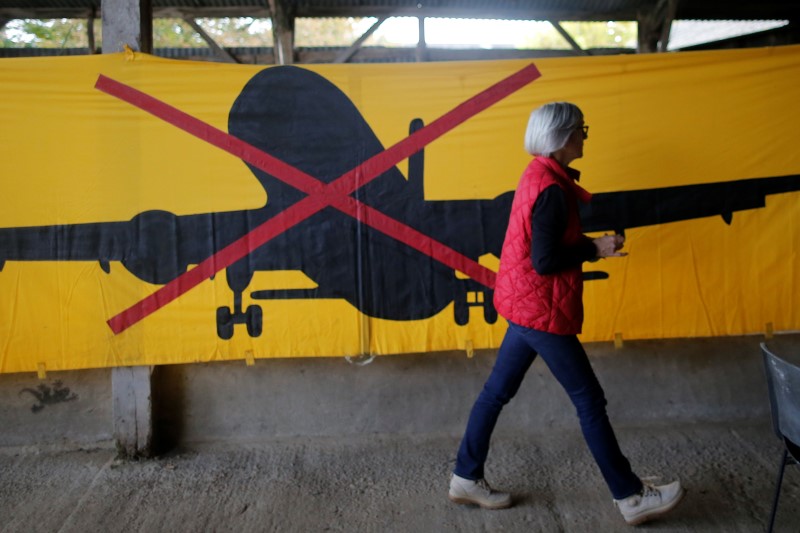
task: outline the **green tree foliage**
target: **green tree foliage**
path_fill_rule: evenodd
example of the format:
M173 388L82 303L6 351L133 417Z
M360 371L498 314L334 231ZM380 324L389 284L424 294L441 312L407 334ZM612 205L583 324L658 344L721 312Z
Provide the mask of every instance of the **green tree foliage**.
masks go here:
M637 34L637 22L610 22L561 22L560 25L576 42L582 49L601 48L636 48ZM537 22L533 33L524 40L523 48L540 49L568 49L572 47L549 22Z
M184 21L178 18L161 18L153 20L153 46L157 48L180 48L203 47L206 45L202 38Z
M560 24L582 48L637 48L637 23L632 21L622 22L608 21L610 22L564 22Z
M357 29L364 19L344 18L323 18L319 19L305 18L298 18L295 23L295 46L304 47L349 46L363 33Z
M531 25L531 32L517 44L517 48L548 50L554 50L569 49L570 45L558 32L551 23L543 21L538 21Z
M272 25L270 19L258 19L247 17L236 18L198 19L197 22L207 34L211 36L218 45L225 47L271 47L273 43ZM204 42L185 22L181 21L204 45ZM159 35L159 39L165 37L157 34L154 28L154 39Z
M84 48L88 47L87 21L78 19L55 19L49 20L27 19L11 20L0 32L0 46L8 48L12 47L19 48ZM99 35L100 22L95 20L95 39L99 46L100 33Z

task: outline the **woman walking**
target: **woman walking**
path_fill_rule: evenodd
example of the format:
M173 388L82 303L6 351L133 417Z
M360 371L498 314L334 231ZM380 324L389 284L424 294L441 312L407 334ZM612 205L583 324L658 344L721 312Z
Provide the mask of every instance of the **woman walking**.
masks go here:
M684 493L679 481L659 486L644 482L636 475L620 449L606 413L606 399L578 337L583 321L582 288L582 262L602 258L623 256L624 236L610 234L593 240L582 233L577 203L591 200L591 195L578 185L579 172L569 167L571 162L583 156L583 147L589 129L579 108L571 103L559 102L544 105L531 113L525 137L525 148L534 158L523 174L515 194L495 288L494 303L499 313L508 320L508 328L492 371L472 409L450 484L449 497L455 503L476 504L489 509L507 508L512 504L511 495L494 490L484 479L484 464L488 454L491 435L501 410L518 391L525 374L537 355L541 356L554 376L564 388L576 408L584 438L617 505L627 523L635 525L667 512L677 505Z

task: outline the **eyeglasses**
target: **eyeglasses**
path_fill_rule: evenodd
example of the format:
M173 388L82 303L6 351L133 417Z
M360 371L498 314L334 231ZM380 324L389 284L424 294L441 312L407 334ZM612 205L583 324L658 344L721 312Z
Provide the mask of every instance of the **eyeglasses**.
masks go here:
M584 125L584 126L577 127L576 129L582 131L583 137L585 139L589 138L588 137L589 126L588 125Z

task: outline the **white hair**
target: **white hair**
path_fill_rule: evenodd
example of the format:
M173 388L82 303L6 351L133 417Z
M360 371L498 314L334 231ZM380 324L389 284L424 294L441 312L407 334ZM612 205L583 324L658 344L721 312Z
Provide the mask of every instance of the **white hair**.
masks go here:
M529 119L525 136L525 149L530 155L550 157L554 153L565 146L571 134L583 118L583 113L576 105L566 102L554 102L543 105L532 112Z

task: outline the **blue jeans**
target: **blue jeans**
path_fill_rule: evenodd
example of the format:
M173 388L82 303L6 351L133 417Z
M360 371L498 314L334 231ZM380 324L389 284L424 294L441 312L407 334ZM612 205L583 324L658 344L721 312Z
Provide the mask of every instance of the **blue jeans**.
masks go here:
M489 450L490 439L501 410L517 393L526 372L539 353L552 373L568 394L576 409L585 440L614 498L621 499L636 493L642 489L642 484L620 449L606 412L606 401L603 390L596 377L584 350L576 335L557 335L526 328L509 322L509 326L501 346L493 369L472 409L465 433L458 452L454 474L468 479L477 480L484 477L484 466Z

